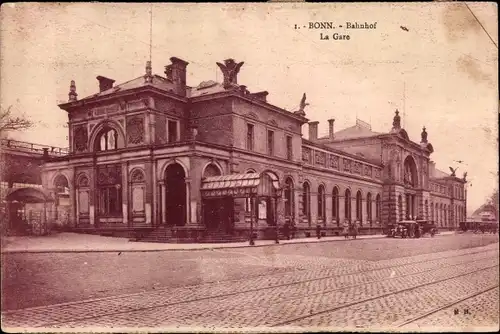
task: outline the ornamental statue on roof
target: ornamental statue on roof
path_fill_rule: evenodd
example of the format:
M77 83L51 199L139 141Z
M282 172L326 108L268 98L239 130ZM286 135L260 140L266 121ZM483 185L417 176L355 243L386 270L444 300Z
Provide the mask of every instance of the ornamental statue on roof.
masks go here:
M75 82L74 80L71 80L70 87L70 91L68 95L69 96L69 100L70 102L78 100L77 99L78 94L76 92L76 87Z
M223 64L219 62L216 63L222 71L224 79L223 85L225 89L230 88L236 85L237 87L237 75L239 72L244 63L244 62L237 63L232 59L226 59Z
M305 107L309 105L309 103L306 103L306 93L304 93L300 102L299 106L299 110L294 112L296 113L295 114L302 116L305 116Z
M421 142L423 143L427 143L427 135L429 134L427 134L425 126L424 126L422 130L421 137Z
M398 130L401 129L401 117L399 116L399 112L397 109L395 112L395 115L393 119L393 128L394 130Z
M146 64L145 71L146 69L146 74L144 75L145 81L145 83L152 83L153 79L152 70L151 61L147 61Z

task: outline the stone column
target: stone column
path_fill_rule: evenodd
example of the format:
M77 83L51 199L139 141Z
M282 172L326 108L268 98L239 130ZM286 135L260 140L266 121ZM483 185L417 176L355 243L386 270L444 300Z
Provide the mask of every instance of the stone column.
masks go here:
M95 226L96 219L96 215L95 204L98 199L97 198L97 189L96 191L97 183L97 167L94 162L94 167L90 170L89 174L90 180L90 184L88 196L89 204L89 215L90 225Z
M339 209L338 213L339 225L342 226L346 218L345 215L345 192L343 193L339 191L338 197L339 199L339 205L338 209Z
M334 226L333 219L332 211L333 207L332 202L333 201L332 196L332 192L329 193L325 191L326 192L325 196L325 200L326 202L324 206L325 208L325 221L323 225L323 226L327 227L328 226Z
M315 227L318 222L318 190L317 188L313 189L311 186L310 191L310 219L309 226L311 227Z
M146 224L151 224L152 218L152 206L154 186L153 181L154 176L153 173L153 164L151 161L147 161L146 163L145 161L145 175L146 181L145 183L146 187L145 192L146 190L145 203L145 214Z
M185 178L186 194L186 225L190 225L192 223L191 218L191 189L190 184L191 182L190 178Z
M159 224L165 224L166 222L166 200L165 202L166 196L166 187L163 180L159 182L160 196L159 195L161 203L160 204L160 220Z
M70 207L68 211L69 226L72 227L76 227L76 212L77 208L76 204L77 198L77 186L79 186L75 183L77 182L76 177L75 168L73 168L72 167L70 176L68 181L69 189L69 199Z
M121 167L122 173L122 221L124 225L129 225L128 222L128 212L129 192L128 163L124 162Z

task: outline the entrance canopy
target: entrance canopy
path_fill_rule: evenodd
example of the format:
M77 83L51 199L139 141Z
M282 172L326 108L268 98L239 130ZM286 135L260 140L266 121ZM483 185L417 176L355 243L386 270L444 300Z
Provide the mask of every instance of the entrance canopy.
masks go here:
M15 201L25 203L43 203L50 202L54 201L50 194L42 189L39 189L28 187L24 188L11 189L7 194L5 200L8 201Z
M203 179L201 189L202 197L206 198L227 197L225 196L240 197L248 197L252 195L259 196L274 196L279 187L278 179L274 174L267 172L260 174L256 173L236 174L221 176L208 177Z

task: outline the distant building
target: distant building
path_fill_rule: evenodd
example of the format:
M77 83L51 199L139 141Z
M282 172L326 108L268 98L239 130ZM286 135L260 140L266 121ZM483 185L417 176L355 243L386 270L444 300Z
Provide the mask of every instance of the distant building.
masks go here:
M326 234L338 234L345 220L359 221L361 233L381 232L387 224L410 218L434 220L440 228L455 228L465 217L465 180L436 170L430 156L434 151L424 127L419 142L412 142L403 128L397 110L393 120L393 127L386 132L374 132L368 124L358 121L354 126L334 132L334 119L329 120L329 135L318 139L318 122L310 122L306 117L306 98L305 93L297 110L288 111L267 102L267 91L251 93L246 86L238 84L238 72L243 64L230 59L218 64L223 73L224 82L204 81L194 88L186 85L186 61L173 57L163 76L151 74L151 64L147 63L145 75L115 86L114 80L98 76L99 93L78 100L75 82L71 84L68 102L59 106L68 113L70 154L63 157L53 158L43 166L43 183L45 188L54 190L56 181L65 178L69 187L70 219L75 228L99 231L136 231L165 230L165 235L200 240L211 234L246 237L251 227L259 237L270 237L277 226L289 223L297 226L298 234L313 234L318 223ZM309 123L309 139L302 138L301 127Z

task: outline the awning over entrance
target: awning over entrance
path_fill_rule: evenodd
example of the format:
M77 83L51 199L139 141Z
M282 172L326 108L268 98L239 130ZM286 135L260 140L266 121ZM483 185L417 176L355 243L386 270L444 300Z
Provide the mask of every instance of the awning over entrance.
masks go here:
M54 201L54 200L49 193L42 189L27 187L23 188L9 189L7 194L5 198L6 201L15 201L25 203L43 203L50 202Z
M208 177L202 180L202 185L201 190L203 198L232 196L233 197L247 197L251 195L258 195L271 196L279 187L278 178L271 173L264 173L260 174L256 173L249 173L245 174L236 174L221 176Z

